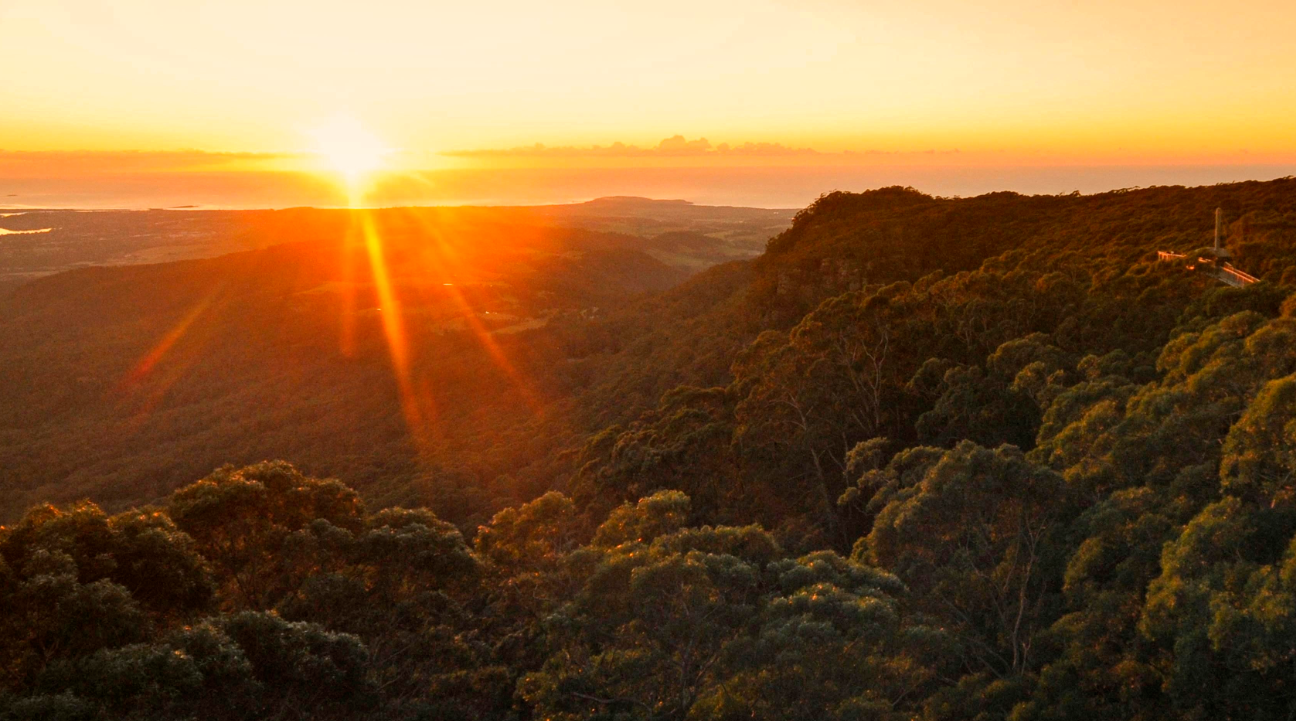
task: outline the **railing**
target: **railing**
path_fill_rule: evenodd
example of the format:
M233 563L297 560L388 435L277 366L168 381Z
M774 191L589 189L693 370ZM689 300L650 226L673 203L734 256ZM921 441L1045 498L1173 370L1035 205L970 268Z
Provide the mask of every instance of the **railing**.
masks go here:
M1236 268L1227 263L1219 267L1219 271L1224 275L1235 279L1239 285L1249 285L1260 281L1258 278Z
M1259 282L1258 278L1236 268L1229 263L1219 263L1218 259L1212 258L1199 257L1196 264L1185 266L1189 270L1199 270L1209 274L1226 284L1236 287L1242 287ZM1158 251L1158 261L1176 261L1186 259L1185 254L1168 251Z

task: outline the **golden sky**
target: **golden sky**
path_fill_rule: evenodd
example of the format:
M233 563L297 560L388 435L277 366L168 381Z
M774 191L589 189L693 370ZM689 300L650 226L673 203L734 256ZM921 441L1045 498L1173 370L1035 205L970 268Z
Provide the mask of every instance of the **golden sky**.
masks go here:
M202 158L200 170L308 169L312 132L329 118L350 117L392 149L390 163L405 169L879 166L1259 165L1292 163L1296 156L1296 2L1169 0L867 0L588 2L330 0L0 0L0 151L0 178L94 171L105 163L164 164L192 150L235 154Z

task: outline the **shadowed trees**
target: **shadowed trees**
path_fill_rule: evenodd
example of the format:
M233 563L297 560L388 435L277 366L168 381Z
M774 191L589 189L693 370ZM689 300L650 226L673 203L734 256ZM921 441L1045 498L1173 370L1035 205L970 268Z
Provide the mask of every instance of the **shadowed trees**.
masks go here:
M428 496L455 514L455 526L426 508L367 510L356 491L278 462L220 469L173 494L164 506L111 515L88 503L37 507L0 534L0 718L753 719L1021 720L1290 718L1296 706L1296 583L1296 287L1292 238L1290 181L1244 188L1156 189L1096 197L939 199L902 189L823 198L754 265L711 275L726 285L644 301L674 320L666 328L623 317L591 329L562 319L563 347L588 354L559 366L573 384L601 383L562 419L543 415L507 441L559 449L470 492L474 475L455 472L462 499ZM1196 248L1194 212L1202 199L1263 204L1270 234L1247 249L1266 281L1236 290L1154 260L1147 245ZM527 483L529 501L506 508L491 505ZM665 357L681 365L669 375L651 370ZM543 466L552 484L519 480ZM437 458L438 475L461 464Z

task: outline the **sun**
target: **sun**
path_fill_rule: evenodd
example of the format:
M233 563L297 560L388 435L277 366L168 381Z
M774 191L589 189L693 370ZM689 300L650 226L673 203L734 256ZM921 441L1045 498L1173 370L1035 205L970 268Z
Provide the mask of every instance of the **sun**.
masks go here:
M356 119L346 116L337 116L316 127L310 134L314 141L314 150L325 162L346 179L348 185L353 186L366 176L383 166L385 155L391 152L378 138L369 132Z

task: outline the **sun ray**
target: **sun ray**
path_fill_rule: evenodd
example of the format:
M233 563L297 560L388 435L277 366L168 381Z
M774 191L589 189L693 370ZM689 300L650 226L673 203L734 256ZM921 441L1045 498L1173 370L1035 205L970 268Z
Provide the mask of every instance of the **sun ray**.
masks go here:
M354 216L354 210L348 228L341 242L341 252L338 257L341 267L341 299L339 351L343 357L352 358L356 353L356 298L358 290L355 275L355 257L358 247L358 224Z
M219 293L222 286L218 286L215 290L203 297L142 357L123 379L119 387L124 388L137 384L145 379L183 336L194 322L205 312Z
M542 405L537 395L482 322L471 302L467 299L458 285L443 285L442 290L455 306L471 334L479 343L494 365L506 375L522 397L523 401L533 413L539 413ZM432 241L445 256L455 254L454 244L446 241L442 234L442 229L419 214L414 214L415 221L420 226L424 236ZM448 276L451 269L437 268L444 275Z
M426 441L428 429L426 416L432 410L430 394L416 392L415 384L411 374L411 359L409 342L405 327L401 304L388 271L382 241L371 210L353 210L359 217L360 227L372 277L378 297L380 319L398 389L403 416L412 437L421 450ZM428 413L423 408L424 404L428 406Z
M173 351L195 323L205 315L218 312L229 300L224 291L228 283L220 282L197 301L136 363L114 387L112 392L121 402L136 403L135 408L124 422L127 434L137 432L149 418L168 392L198 360L201 351L193 347L183 354ZM170 361L164 366L161 362L169 357Z

